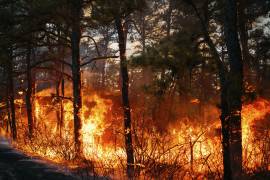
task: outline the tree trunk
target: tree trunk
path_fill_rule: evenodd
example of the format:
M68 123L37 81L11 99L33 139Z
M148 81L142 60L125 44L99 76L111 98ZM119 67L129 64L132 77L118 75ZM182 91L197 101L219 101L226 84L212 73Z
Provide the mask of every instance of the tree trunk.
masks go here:
M81 31L80 22L82 7L81 8L82 1L77 2L79 1L72 0L71 4L72 24L71 42L72 54L72 67L73 89L73 98L74 120L74 140L75 144L76 156L78 156L82 151L81 143L80 138L80 130L82 126L81 117L80 118L80 113L82 106L81 87L81 83L80 62L80 47Z
M242 53L243 61L245 62L244 67L246 75L248 75L249 69L251 67L250 54L249 55L248 40L247 23L247 19L245 11L246 7L246 3L245 0L238 0L238 5L239 9L238 14L238 23L240 39L241 43Z
M228 77L228 71L220 58L215 46L209 35L207 22L203 19L193 1L187 1L192 6L194 10L196 15L200 21L204 37L205 40L209 47L217 66L220 81L221 93L221 116L220 116L222 127L222 136L223 158L224 175L224 179L228 180L233 179L237 179L241 176L242 166L242 157L241 134L241 113L242 81L242 71L241 51L237 35L237 31L236 20L237 16L236 5L236 1L230 0L226 0L226 11L225 9L226 16L225 25L224 25L228 51L230 60L231 72ZM208 6L205 6L204 12L208 14Z
M65 65L62 63L56 63L59 68L60 66L60 76L58 73L57 82L56 93L57 95L59 98L60 108L56 113L57 117L58 128L60 137L62 137L62 130L64 119L64 111L63 96L64 98L65 96L65 83L64 76L63 74L65 69ZM65 59L65 51L62 40L60 37L58 40L58 54L60 57L63 62ZM60 28L59 27L58 32L58 34L61 38L62 32ZM59 97L61 94L62 97Z
M201 23L204 36L204 38L209 47L217 66L220 84L220 103L221 113L220 117L222 128L221 126L222 132L222 139L223 161L223 171L224 171L223 175L224 179L229 180L233 178L231 178L232 174L231 170L230 151L230 138L229 127L230 127L228 118L228 114L227 93L227 68L225 67L215 46L209 35L208 28L208 24L204 24L207 23L201 18L195 5L193 3L192 5ZM208 13L208 6L205 6L205 16L207 16L206 13Z
M8 114L7 119L8 117L7 121L6 132L8 133L11 128L11 119L10 110L9 101L7 98L6 102L7 110L7 116Z
M230 126L228 116L229 112L228 114L227 94L227 88L226 79L224 79L220 78L220 82L221 90L220 94L221 102L220 104L221 112L220 118L221 122L222 141L223 159L223 176L224 180L228 180L232 179L232 174L230 156Z
M32 82L31 65L31 49L32 48L28 47L27 52L26 62L27 68L26 74L27 78L27 84L26 97L26 106L28 122L28 132L29 138L31 138L33 134L33 121L32 104Z
M60 93L59 90L61 82L61 78L60 80L59 77L58 77L55 83L55 90L57 102L58 103L60 104L60 108L57 108L56 110L57 126L57 130L59 131L60 137L61 135L61 111L62 97L60 97Z
M13 73L13 65L11 56L13 56L10 54L8 55L9 59L7 61L7 69L8 87L9 97L8 95L9 102L11 113L11 130L13 139L16 140L17 136L16 121L15 103L14 102L14 90Z
M131 117L129 101L129 93L128 95L129 87L129 79L127 66L126 49L126 37L125 33L126 33L123 26L122 21L120 17L117 17L115 23L116 21L116 26L118 34L119 43L120 57L120 68L122 79L122 99L124 115L124 122L125 142L125 146L127 157L127 174L130 179L134 176L134 152L132 143L131 124Z
M32 68L31 71L32 88L31 96L32 108L32 113L33 117L32 115L33 121L33 128L35 127L36 119L35 111L36 111L35 107L35 103L36 87L36 72L35 68ZM36 59L36 49L34 48L32 48L32 62L35 63Z
M63 101L65 96L64 91L64 78L61 76L59 80L56 83L56 88L55 86L57 100L60 106L60 108L56 110L57 124L57 128L59 132L60 137L62 137L62 131L64 119L64 105Z
M241 118L241 114L242 104L241 97L242 99L243 81L243 66L237 28L237 2L234 0L225 0L225 15L224 24L225 40L228 52L230 68L227 85L228 85L227 90L228 120L230 124L230 159L231 163L232 179L241 179L242 171L242 141Z
M60 109L58 110L57 111L58 124L58 128L60 136L61 138L62 136L62 131L64 119L64 104L63 99L65 96L65 81L63 76L61 76L61 78L58 83L59 83L56 90L57 94L58 98L59 97ZM62 73L63 71L63 66L62 64L61 71ZM60 97L58 96L62 96ZM60 94L61 92L61 95Z

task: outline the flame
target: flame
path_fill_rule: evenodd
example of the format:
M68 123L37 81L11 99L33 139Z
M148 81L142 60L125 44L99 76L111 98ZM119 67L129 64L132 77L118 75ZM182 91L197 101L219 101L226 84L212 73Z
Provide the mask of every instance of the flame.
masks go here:
M195 104L199 104L200 102L200 100L198 99L192 99L190 102L190 103Z
M28 144L24 144L25 140L25 136L19 137L15 145L18 148L31 155L37 155L56 162L64 162L70 159L74 156L73 131L73 102L67 98L62 100L56 97L53 94L51 89L46 89L37 93L34 102L34 114L35 120L34 125L37 130L31 140L29 140ZM115 161L114 166L118 165L119 157L124 158L125 154L123 148L120 146L114 146L108 143L109 139L106 135L106 131L111 128L110 111L111 113L112 102L111 100L102 98L96 93L89 95L84 92L82 97L82 106L81 113L82 127L80 131L80 139L82 143L84 157L89 160L107 163L108 162ZM56 112L61 110L60 106L61 102L63 105L63 123L61 126L61 133L59 129L59 122L57 122ZM19 134L25 134L27 131L27 120L25 116L19 125ZM71 92L67 92L67 96L71 95ZM22 102L21 98L18 102Z
M254 103L243 106L242 113L242 133L243 143L247 145L248 141L249 136L255 135L254 134L251 129L255 122L263 119L266 115L270 113L270 102L264 99L259 99L254 102Z
M264 99L259 99L257 100L251 104L248 104L242 107L242 140L243 152L243 156L245 163L247 169L250 169L258 167L266 166L265 169L267 169L270 164L270 162L265 162L264 158L267 158L267 154L269 150L267 147L267 141L269 142L270 133L269 129L269 125L260 129L254 127L257 122L260 122L266 118L267 115L270 115L270 102ZM262 131L264 132L263 137L259 137L262 136L258 134L258 130ZM268 165L263 163L269 163ZM267 120L269 121L269 119L265 119Z
M222 154L219 113L217 108L212 107L208 109L210 116L206 118L206 122L202 121L198 122L189 117L178 119L175 123L171 123L167 128L168 132L166 136L158 133L156 129L149 124L149 131L136 130L137 136L143 137L137 141L141 141L141 146L135 147L136 159L136 166L143 168L147 168L147 162L154 159L158 163L165 163L169 164L175 162L181 164L184 168L201 173L210 171L222 171ZM34 119L35 133L33 139L29 140L25 140L25 132L27 132L27 121L25 112L21 112L21 120L18 125L18 131L19 138L15 145L20 149L31 155L37 155L58 162L65 162L73 158L74 154L73 133L73 105L70 99L61 99L52 94L52 89L46 89L37 93L34 102ZM123 144L123 136L116 132L123 132L121 115L113 115L113 101L107 98L102 98L98 93L88 93L92 91L84 89L82 99L82 108L80 113L82 121L82 127L80 131L80 139L82 143L83 152L83 156L88 160L94 161L113 168L119 167L123 163L126 156ZM243 156L245 168L250 169L262 166L263 162L263 154L261 146L255 140L259 138L256 133L255 125L267 117L270 113L270 102L264 99L258 99L254 102L243 105L242 112L242 136ZM57 115L61 108L61 103L63 108L63 122L59 122ZM197 99L193 99L190 103L197 104L201 102ZM15 102L23 105L23 100L19 99ZM66 92L66 96L71 96L72 92ZM270 165L266 164L266 168L269 169ZM146 126L142 122L141 127Z

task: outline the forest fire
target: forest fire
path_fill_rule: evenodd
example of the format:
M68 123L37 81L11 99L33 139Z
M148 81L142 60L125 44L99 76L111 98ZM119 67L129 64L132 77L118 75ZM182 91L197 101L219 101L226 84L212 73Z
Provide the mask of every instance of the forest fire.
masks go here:
M74 155L73 138L73 110L72 101L69 99L61 100L57 102L57 97L54 97L50 88L37 93L35 101L35 127L39 130L35 136L26 145L20 146L21 144L17 145L17 147L28 153L37 155L56 161L63 162L63 160L68 160L72 159ZM96 94L89 96L83 96L83 105L81 113L82 119L82 127L80 131L83 148L83 155L86 159L97 160L105 159L105 161L109 161L113 158L112 154L118 149L118 153L122 155L121 149L112 147L108 144L103 144L106 139L105 135L105 130L110 127L110 120L108 119L112 102L109 100L103 99ZM20 126L25 127L22 129L26 130L27 124L27 118L23 116ZM17 143L24 143L24 137L22 136ZM58 111L62 108L59 106L63 106L62 112ZM62 113L63 117L59 117L59 113ZM21 134L25 134L27 132L21 132ZM45 141L46 143L41 143Z
M212 167L211 171L222 171L222 155L220 127L220 121L218 118L218 110L213 107L208 109L215 117L215 119L208 119L207 122L213 125L202 126L191 122L187 117L169 125L167 135L163 135L156 132L145 132L143 136L149 138L144 145L146 149L138 148L137 152L140 157L140 151L144 150L144 154L151 154L159 157L156 163L176 163L199 174L209 170L210 162ZM55 95L51 95L52 89L47 89L38 93L35 102L35 128L39 129L34 138L25 142L24 136L21 136L16 143L16 147L29 154L36 155L58 162L67 162L74 157L73 130L73 114L72 101L68 99L57 101ZM119 117L113 117L113 101L102 97L95 93L92 95L83 95L83 105L81 114L83 123L80 131L84 158L112 168L119 168L126 155L122 144L121 125L112 120ZM258 131L267 131L269 138L269 129L259 130L254 126L270 116L270 102L264 99L258 99L255 101L243 106L242 115L243 153L245 168L250 169L265 166L269 168L267 164L264 164L264 154L261 141L256 141L259 137ZM57 117L62 102L63 108L63 118L60 123ZM135 164L141 168L146 168L147 164L138 160ZM22 125L26 130L27 124L26 118L22 118ZM160 142L164 141L162 145L153 144L156 137ZM20 132L21 135L27 132ZM145 141L143 138L138 141ZM116 135L116 131L121 132Z
M58 179L62 179L63 172L47 174L46 167L39 167L40 173L32 173L32 166L38 166L36 162L24 162L24 158L44 161L45 165L54 164L58 167L64 167L73 179L91 179L97 177L113 179L171 179L222 179L226 180L251 179L270 179L270 65L269 0L251 1L240 1L150 0L107 0L29 1L25 0L15 1L0 0L0 166L0 179Z

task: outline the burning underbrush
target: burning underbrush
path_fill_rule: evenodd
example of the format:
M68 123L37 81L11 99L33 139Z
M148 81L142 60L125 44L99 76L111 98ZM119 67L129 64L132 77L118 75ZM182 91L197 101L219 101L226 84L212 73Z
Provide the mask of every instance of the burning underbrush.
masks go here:
M117 179L124 179L125 156L122 119L120 103L115 101L118 97L110 94L97 94L85 89L83 92L83 105L81 113L82 121L81 138L83 149L81 159L74 158L73 117L72 99L56 97L49 88L36 94L34 102L34 124L35 130L32 138L28 138L27 122L26 113L23 109L17 112L19 118L18 125L18 140L14 142L14 146L30 155L37 156L59 163L68 165L70 168L78 169L80 173L98 174L102 176L109 176ZM200 122L200 115L195 120L188 116L179 118L172 122L168 123L163 131L159 131L153 119L149 116L144 116L140 108L132 108L133 128L133 142L135 154L136 175L142 177L162 178L197 179L208 177L218 179L222 179L222 154L219 112L215 106L208 105L205 109L204 118L204 122ZM262 170L266 171L270 169L270 102L264 99L258 99L255 101L243 106L242 116L243 144L243 161L246 172L251 173L255 171ZM67 97L72 94L66 93ZM83 169L87 170L82 172Z

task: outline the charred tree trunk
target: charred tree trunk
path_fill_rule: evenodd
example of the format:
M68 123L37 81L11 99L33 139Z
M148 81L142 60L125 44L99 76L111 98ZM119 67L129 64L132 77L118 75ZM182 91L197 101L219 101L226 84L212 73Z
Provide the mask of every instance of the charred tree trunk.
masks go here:
M11 129L11 116L10 112L9 97L8 99L9 95L9 91L7 87L6 88L6 96L7 98L5 99L7 114L7 119L6 130L7 134ZM7 70L5 67L3 75L4 77L8 77L6 76L7 74Z
M74 120L74 138L76 153L76 155L78 155L82 152L81 146L80 135L80 131L82 124L81 120L80 113L82 106L81 87L81 83L80 62L80 47L81 31L80 22L82 7L81 8L82 2L81 0L77 1L73 0L71 2L71 8L72 22L71 26L72 30L71 35L72 60L72 67L73 89L73 98Z
M8 95L9 104L10 108L11 116L11 130L13 139L16 140L17 136L16 119L15 105L14 100L14 90L13 73L13 64L11 56L13 55L9 54L8 56L9 58L7 60L7 73Z
M9 100L8 99L6 100L7 112L8 117L7 121L6 132L8 133L11 128L11 118L10 111Z
M60 107L59 109L58 107L56 111L57 125L57 129L59 132L61 137L61 107L62 98L60 96L59 87L60 89L61 80L57 79L55 83L55 90L57 102L58 105L59 103Z
M220 84L220 90L221 88L220 97L220 102L221 114L220 118L222 127L222 139L223 161L223 167L224 171L223 175L224 179L228 180L232 179L232 173L230 155L231 157L230 148L230 122L228 118L229 114L229 109L227 101L227 94L228 96L227 89L228 88L227 81L227 69L220 57L215 45L212 40L209 34L208 27L208 5L204 5L204 14L205 18L202 17L193 1L189 1L186 3L189 3L192 7L201 24L201 26L204 38L205 41L209 47L214 60L217 66ZM209 3L208 1L205 3Z
M228 178L228 180L232 179L232 174L230 156L230 126L228 116L229 112L228 114L227 94L227 86L226 79L224 79L220 78L220 84L221 88L220 97L221 98L220 102L221 113L220 118L221 122L222 140L223 159L223 178L227 180Z
M27 80L27 84L26 97L26 106L28 122L28 132L29 138L31 138L33 134L33 120L32 103L32 82L31 65L31 49L32 48L28 47L27 52L26 62L27 68L26 72Z
M134 152L132 143L131 124L131 116L129 100L129 93L128 95L129 89L129 79L127 66L126 49L126 37L125 33L126 33L123 26L122 21L120 17L116 17L115 21L118 34L119 43L120 57L120 68L122 79L122 99L124 115L125 145L126 152L127 156L127 174L130 179L134 176Z
M242 141L241 118L241 114L242 104L241 97L242 99L243 81L243 66L241 54L241 50L238 37L237 24L237 2L234 0L225 0L225 17L224 22L225 40L228 52L229 62L230 66L230 70L228 78L227 96L228 112L228 116L227 118L230 124L230 159L231 163L232 179L241 179L242 169Z
M31 68L31 74L32 88L31 97L32 109L32 113L33 117L32 115L33 123L33 129L34 129L36 121L36 116L35 111L36 111L35 107L35 103L36 87L36 72L35 68ZM35 63L36 59L36 49L32 47L32 62Z
M60 105L60 109L58 109L56 113L57 119L57 123L60 137L62 137L62 130L64 119L64 110L63 97L66 97L65 96L65 85L64 75L65 67L63 63L56 63L57 66L60 67L60 74L58 73L56 85L56 94L58 98L58 101ZM65 54L65 50L63 45L64 43L60 37L58 40L58 52L59 58L63 61L65 61L65 57L64 59ZM58 32L58 36L61 37L62 33L61 29L59 27ZM61 95L62 97L60 97Z
M60 130L59 134L60 132L60 137L62 137L62 129L64 121L64 104L63 99L61 99L60 110ZM61 82L61 93L64 98L65 96L65 82L64 77Z
M232 174L230 156L230 125L228 117L229 116L227 98L227 87L228 89L227 80L227 69L222 62L214 44L210 37L207 30L206 32L205 30L205 39L209 47L216 62L216 63L218 70L219 79L220 87L220 105L221 113L220 117L222 128L221 126L222 132L222 141L223 159L224 179L228 180L231 179Z
M64 119L64 109L63 98L65 97L64 88L64 79L62 75L59 80L56 83L56 88L55 86L57 100L60 106L60 109L57 109L56 113L57 121L57 128L59 132L60 137L62 137L62 131ZM61 72L63 72L63 67L61 67Z

